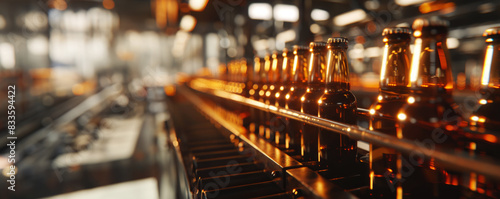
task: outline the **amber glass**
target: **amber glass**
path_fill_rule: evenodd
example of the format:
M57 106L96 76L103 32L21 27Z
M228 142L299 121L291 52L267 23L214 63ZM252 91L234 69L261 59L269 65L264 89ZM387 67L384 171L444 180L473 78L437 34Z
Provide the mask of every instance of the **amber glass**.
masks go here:
M290 90L291 84L292 86L293 74L293 70L294 58L293 51L289 51L286 47L283 51L282 55L283 57L282 66L281 84L278 90L275 95L276 99L276 101L275 106L283 108L286 108L286 95Z
M273 71L269 74L270 82L270 94L267 102L266 103L270 105L275 105L276 103L276 94L279 90L281 85L282 85L283 65L283 58L282 53L275 51L272 55L272 59L271 70L269 71Z
M290 92L290 88L292 84L293 74L293 66L294 60L293 51L289 51L286 47L282 54L283 59L281 67L282 67L282 72L280 81L281 83L275 95L276 100L275 105L280 108L286 108L286 93ZM290 148L290 136L288 132L289 124L290 120L288 118L278 117L276 125L277 131L279 131L278 140L277 144L281 147L286 148Z
M283 54L275 50L272 55L272 62L269 76L270 80L269 96L266 104L275 106L277 102L276 94L279 90L282 84L283 66ZM284 131L284 124L285 123L281 122L282 118L272 113L269 113L270 124L269 141L275 143L279 145L281 137L283 137L282 142L285 136L280 136ZM281 143L284 144L284 142Z
M286 103L286 108L297 111L301 111L301 97L305 94L307 87L308 67L308 63L307 61L309 53L309 48L305 46L298 46L294 46L293 57L292 80L289 92L285 95ZM296 155L300 154L301 141L302 129L302 122L295 120L290 120L289 123L288 133L290 138L289 146L291 150L293 150Z
M500 35L499 33L500 27L494 27L496 28L491 28L485 31L484 35L486 38L487 47L486 47L483 70L481 81L482 88L480 89L481 97L479 101L479 107L474 112L471 117L471 124L479 127L478 131L482 132L489 131L500 132L500 114L498 114L498 110L500 110Z
M481 99L479 99L479 106L472 114L470 118L471 129L476 132L474 134L477 139L468 140L471 147L469 147L470 151L473 152L474 156L489 156L500 160L500 155L498 152L500 149L498 142L500 135L500 117L498 113L500 109L500 35L499 33L500 27L494 27L486 30L483 35L485 37L487 46L486 46L483 69L483 72L481 80L481 87L479 91L481 95ZM475 173L470 173L469 178L470 190L484 190L487 195L494 198L498 198L500 195L499 185L495 182Z
M270 93L269 91L272 84L270 81L272 81L272 80L269 75L272 74L271 66L272 64L272 58L270 54L267 54L264 58L264 60L261 60L261 67L259 72L260 76L260 81L262 86L259 92L259 101L264 103L268 102L269 97ZM264 138L269 138L269 125L270 117L269 112L265 111L260 111L260 125L259 135Z
M319 117L348 124L356 125L356 116L357 104L356 99L350 91L349 84L349 69L346 54L348 39L340 37L338 38L330 38L327 43L328 50L326 64L326 85L324 93L320 98L319 102ZM357 141L351 139L347 136L336 133L328 130L320 129L319 139L320 147L320 167L327 167L332 174L336 176L349 176L354 174L356 170L357 154Z
M410 86L411 92L406 104L400 109L398 116L397 137L420 142L432 142L436 148L455 148L457 143L453 141L453 137L458 134L458 126L462 120L461 116L457 111L451 95L453 84L448 50L446 45L447 33L448 32L446 23L439 19L433 18L428 20L424 19L416 19L413 25L415 40L415 46L413 54L410 72ZM447 184L456 184L457 179L451 179L458 177L453 173L436 167L433 159L416 159L411 154L399 156L402 158L397 165L399 172L403 171L403 162L410 162L410 158L413 158L412 168L414 168L413 172L405 178L402 184L402 192L396 193L399 195L407 195L418 198L439 197L444 197L447 193L442 191L444 187L448 187ZM439 138L436 134L440 134Z
M249 89L250 89L252 85L252 81L250 76L252 72L250 71L254 70L250 67L248 67L248 63L246 58L243 58L239 60L240 73L239 76L240 77L239 81L241 85L241 95L244 97L249 97Z
M400 108L406 103L409 91L407 85L409 84L410 60L410 52L409 48L411 32L410 28L398 27L393 28L385 28L383 34L384 50L380 75L380 87L377 101L370 107L370 129L396 137L397 114ZM397 175L397 166L396 168L397 153L392 148L381 147L370 144L370 187L372 196L376 198L388 198L395 197L395 191L392 191L386 179L394 180Z
M249 96L249 91L252 85L251 75L253 68L248 66L248 63L246 58L241 58L238 62L238 67L240 67L240 71L238 75L239 76L240 94L242 96L248 98ZM246 106L242 105L241 108L241 113L238 117L242 118L242 123L245 128L249 130L250 130L250 125L253 119L251 113L252 113L251 109L253 108Z
M249 71L249 78L251 81L249 91L249 98L255 100L259 100L259 92L262 86L260 80L260 69L262 64L260 58L256 56L254 59L254 63L251 71ZM249 130L254 133L258 135L259 134L260 120L260 110L251 107L250 111L251 123L249 127Z
M326 42L311 42L310 47L310 51L308 71L308 80L306 93L301 98L301 112L315 116L318 116L318 101L323 94L325 90L326 57L327 53ZM305 123L303 123L301 145L301 153L304 161L319 161L319 147L318 138L319 128Z

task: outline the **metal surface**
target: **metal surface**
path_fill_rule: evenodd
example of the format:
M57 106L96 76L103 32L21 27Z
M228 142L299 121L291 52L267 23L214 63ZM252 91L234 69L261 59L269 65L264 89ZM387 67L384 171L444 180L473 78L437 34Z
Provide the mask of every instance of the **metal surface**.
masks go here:
M355 196L344 191L343 189L332 183L327 179L321 176L316 172L303 165L299 162L265 140L249 133L246 129L235 125L227 121L217 113L207 104L191 91L184 87L179 87L178 91L184 95L204 114L220 125L238 138L240 142L252 148L257 152L255 155L258 160L263 163L265 168L275 171L279 171L281 175L286 174L286 177L279 184L289 191L300 189L305 194L314 198L355 198Z
M456 151L428 148L424 144L405 139L401 139L375 131L373 131L354 125L349 125L340 123L295 111L265 104L261 102L257 101L238 95L219 90L215 90L211 88L192 88L194 89L212 95L258 109L271 112L271 113L307 123L321 128L330 130L350 137L354 139L368 142L377 145L395 149L404 153L420 155L429 158L433 158L439 164L447 168L453 169L466 172L476 172L483 175L497 179L500 179L500 163L479 157L470 157L466 152L458 153ZM367 112L362 110L363 114Z

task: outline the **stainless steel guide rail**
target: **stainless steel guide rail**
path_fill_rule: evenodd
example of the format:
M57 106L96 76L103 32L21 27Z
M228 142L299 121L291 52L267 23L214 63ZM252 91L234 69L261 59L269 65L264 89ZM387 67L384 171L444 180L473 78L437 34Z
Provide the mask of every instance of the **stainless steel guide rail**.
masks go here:
M409 154L413 153L417 153L421 154L427 158L433 158L439 164L447 168L453 169L464 172L473 172L500 180L500 163L495 161L479 157L471 157L466 152L459 153L449 150L435 149L431 149L410 140L405 139L401 139L354 125L349 125L321 118L296 111L277 107L270 105L235 94L207 87L191 86L192 89L208 94L239 103L243 105L255 108L275 114L303 122L325 129L349 136L351 138L371 143L377 145L395 149L401 152ZM367 112L363 109L357 111Z

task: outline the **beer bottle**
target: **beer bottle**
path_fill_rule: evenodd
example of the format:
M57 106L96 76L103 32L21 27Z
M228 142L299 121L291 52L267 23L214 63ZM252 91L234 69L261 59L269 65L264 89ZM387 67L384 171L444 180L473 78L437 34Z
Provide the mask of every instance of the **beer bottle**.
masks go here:
M339 37L334 38L329 38L327 44L328 54L326 62L326 83L324 93L319 99L319 117L347 124L356 125L356 120L357 102L355 97L350 91L348 62L346 55L347 46L348 42L347 38ZM320 136L319 140L320 144L320 163L321 167L325 166L336 175L345 177L346 176L354 175L356 170L357 156L357 141L351 139L347 136L323 129L320 129Z
M294 45L293 49L293 57L292 80L289 92L285 96L286 104L285 108L297 111L301 111L301 98L305 93L307 88L308 68L308 63L307 61L309 53L309 48L305 46ZM301 143L302 126L302 122L297 121L292 119L289 123L288 133L290 138L290 149L293 150L292 155L300 155Z
M500 149L499 141L500 123L500 118L496 112L500 109L500 27L494 27L486 30L483 35L486 39L487 48L486 46L483 70L481 81L481 87L479 91L481 96L479 100L479 106L472 114L470 118L470 129L475 131L469 135L474 135L475 139L470 139L468 143L467 147L473 156L489 156L500 160L498 152ZM473 191L477 191L481 193L497 199L500 195L499 189L500 185L496 182L476 173L470 173L469 178L469 189Z
M318 116L318 101L324 93L325 85L326 58L327 50L325 42L310 42L310 51L308 71L308 80L306 93L301 98L301 112L315 116ZM301 152L304 161L319 161L319 150L318 136L319 128L306 123L303 123L302 129Z
M415 43L410 72L410 94L405 105L400 109L398 116L397 137L412 140L418 143L430 143L434 148L455 147L452 136L457 135L457 131L462 119L452 98L453 83L448 51L446 43L448 30L446 21L434 17L429 19L416 19L413 24ZM459 179L452 180L456 175L436 167L433 158L423 159L413 153L403 156L399 156L398 165L398 179L403 180L402 190L398 189L398 195L410 195L413 197L422 198L441 197L440 189L444 188L447 183L453 183ZM403 169L403 165L406 169L413 168L412 172L403 179L400 175Z
M479 101L479 107L474 112L471 117L471 124L479 127L478 131L482 131L486 130L500 132L500 115L497 113L500 108L500 27L494 27L486 30L482 36L485 36L487 45L481 81L481 90L480 88L481 98Z
M282 68L281 83L275 95L276 101L275 106L282 108L286 108L286 93L290 92L290 88L292 84L293 74L293 65L294 61L293 51L289 51L286 47L282 52L283 59ZM288 125L290 121L288 118L279 117L277 129L279 133L278 145L283 148L288 149L290 146L290 135L288 132L289 127Z
M269 90L270 86L270 79L269 75L271 67L272 61L271 55L267 54L264 58L264 60L261 60L261 67L259 73L260 74L261 88L259 92L259 101L263 103L266 103L270 94ZM268 138L270 129L269 128L269 123L270 117L269 112L265 111L260 111L260 122L259 135L264 138Z
M240 72L239 77L239 86L240 84L239 90L240 95L244 97L249 98L249 89L250 89L252 85L251 74L251 67L248 67L247 59L242 57L239 61ZM241 112L240 116L242 119L242 123L244 128L249 130L249 126L251 122L252 119L251 114L251 107L241 105L242 112Z
M370 108L370 129L396 137L397 116L399 109L405 105L409 92L407 85L409 84L410 60L410 53L409 46L411 38L411 29L404 27L384 28L383 33L384 50L380 75L380 83L379 94L376 101ZM397 174L396 162L397 158L396 151L392 149L384 147L380 147L370 144L370 185L371 195L376 198L395 198L395 191L391 191L389 187L386 179L394 180Z
M248 73L250 74L249 79L252 80L251 85L249 89L249 98L255 100L259 100L260 96L259 95L260 88L262 87L260 79L260 77L261 59L259 57L255 56L252 71ZM259 134L260 120L260 110L255 108L251 108L250 111L251 119L252 123L249 126L249 131L254 133L257 135Z
M272 60L271 71L272 71L269 75L272 83L270 83L269 94L268 101L267 99L266 104L275 106L277 101L276 94L279 90L279 89L282 84L283 62L283 58L282 54L275 50L272 55ZM282 130L284 129L281 122L280 123L281 117L274 114L269 113L270 131L269 141L274 143L279 144L279 136Z

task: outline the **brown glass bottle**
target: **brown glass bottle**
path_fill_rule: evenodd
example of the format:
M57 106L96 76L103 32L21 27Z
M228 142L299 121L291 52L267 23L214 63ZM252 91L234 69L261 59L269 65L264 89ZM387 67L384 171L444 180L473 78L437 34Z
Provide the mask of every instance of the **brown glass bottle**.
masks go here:
M252 68L249 72L250 75L249 78L251 81L251 86L249 89L249 98L255 100L259 100L259 93L260 89L262 86L260 80L260 69L262 64L260 58L256 56L254 59L254 63ZM251 108L250 111L251 123L249 126L249 131L254 133L258 135L259 134L260 120L260 111L259 109Z
M398 118L397 137L412 140L421 143L433 143L434 148L457 147L451 136L457 135L458 126L462 120L453 101L452 96L453 83L451 69L446 41L448 30L446 21L434 17L430 19L417 19L413 24L415 43L410 72L410 88L411 92L406 103L399 111ZM420 198L443 197L442 189L450 179L448 177L457 176L440 168L436 168L433 159L418 159L414 154L402 155L398 165L401 182L403 180L402 189L396 194ZM407 163L403 169L403 163ZM413 172L403 172L409 170Z
M324 93L320 98L319 102L319 117L343 123L355 125L356 121L357 102L355 97L350 91L348 62L346 55L348 39L341 37L337 37L328 39L327 46L328 51L325 81L326 83ZM357 152L357 141L349 138L348 136L342 135L328 130L320 129L320 136L319 140L320 146L320 166L328 168L332 175L339 176L349 176L356 174Z
M411 38L411 29L403 27L385 28L383 34L384 50L380 75L380 85L379 94L376 101L370 108L370 129L396 137L397 115L399 110L406 104L409 92L408 86L409 82L410 62L410 53L409 46ZM387 179L392 180L397 176L397 165L396 167L397 154L395 150L370 144L370 185L371 195L375 198L394 198L396 193L393 189L400 185L395 185L391 188L387 182Z
M240 58L239 63L240 71L238 75L239 77L239 86L240 84L239 90L240 95L246 98L249 98L249 91L252 85L251 74L253 69L251 69L253 68L248 66L248 63L246 58ZM240 106L241 112L239 116L242 120L242 123L244 128L249 130L250 124L252 119L251 114L251 107L250 107L242 105Z
M290 92L290 88L292 84L293 76L293 68L294 58L293 51L289 51L286 47L282 54L283 59L282 68L281 83L275 95L276 100L275 105L280 108L286 108L286 93ZM277 120L277 124L276 128L279 133L278 138L278 143L277 141L278 146L288 149L290 146L290 137L288 131L289 126L288 125L290 121L288 118L280 117Z
M500 114L498 114L498 110L500 110L500 27L494 27L486 30L483 36L485 36L487 45L485 56L482 76L481 81L481 90L480 88L481 98L479 101L480 106L475 110L471 117L471 124L479 127L478 131L483 131L482 127L486 130L500 132Z
M270 89L272 82L270 82L271 78L269 76L270 73L272 73L271 68L272 62L272 58L270 54L267 54L264 58L264 60L261 60L261 67L259 72L260 76L261 88L259 91L259 101L263 103L269 102L268 101L270 93L271 92L268 92ZM260 126L259 135L264 138L268 138L270 129L269 128L270 115L269 112L265 111L260 111Z
M470 147L468 148L473 156L489 156L500 160L500 146L498 142L500 135L500 118L497 113L500 108L500 27L494 27L486 30L483 35L486 39L486 48L483 68L483 72L481 80L481 87L479 91L481 95L481 99L479 99L479 106L472 114L470 118L470 127L474 132L472 134L476 138L467 140ZM490 197L497 198L500 196L499 183L496 182L476 173L470 173L469 178L469 188L474 191L482 192Z
M325 80L327 52L326 43L324 42L310 42L310 51L308 71L308 80L306 93L301 98L301 112L318 117L318 101L325 91ZM304 161L319 161L319 145L318 138L319 128L303 122L301 145L301 153Z
M279 51L274 51L272 55L272 62L270 71L269 75L270 81L270 87L268 93L266 93L266 96L269 95L266 104L270 105L275 106L277 101L276 94L279 90L282 84L283 62L283 58L282 53L278 52ZM279 144L279 137L277 140L277 137L283 129L280 122L281 118L275 114L269 113L269 125L270 130L269 141L273 143Z
M308 70L308 64L309 48L305 46L301 46L295 45L293 48L293 56L294 54L292 73L292 82L290 87L290 91L285 95L286 102L286 106L285 108L297 111L301 111L301 98L305 93L307 88ZM301 144L302 126L302 122L293 119L289 121L288 127L288 132L290 139L289 145L291 150L293 150L294 155L300 155Z

